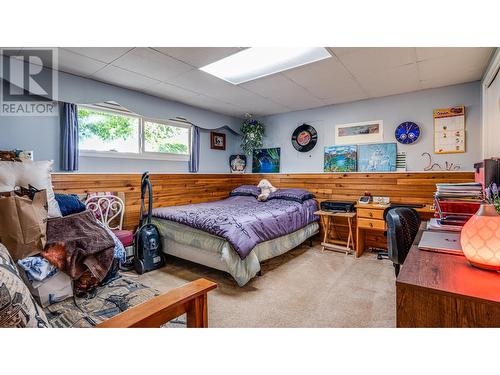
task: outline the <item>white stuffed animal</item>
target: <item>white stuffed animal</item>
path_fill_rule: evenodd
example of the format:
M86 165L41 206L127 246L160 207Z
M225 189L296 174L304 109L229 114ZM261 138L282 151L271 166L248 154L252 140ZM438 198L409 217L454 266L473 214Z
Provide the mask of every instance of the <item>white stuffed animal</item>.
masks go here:
M278 189L273 186L267 179L262 179L257 186L261 189L261 193L257 198L258 201L266 201L271 193L277 191Z

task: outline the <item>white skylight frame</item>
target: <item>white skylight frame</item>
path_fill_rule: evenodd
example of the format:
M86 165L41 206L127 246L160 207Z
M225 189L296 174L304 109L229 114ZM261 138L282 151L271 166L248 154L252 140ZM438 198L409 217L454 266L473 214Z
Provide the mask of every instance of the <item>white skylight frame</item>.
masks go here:
M330 52L324 47L251 47L200 68L199 69L235 85L237 85L270 75L308 64L328 58L332 56Z

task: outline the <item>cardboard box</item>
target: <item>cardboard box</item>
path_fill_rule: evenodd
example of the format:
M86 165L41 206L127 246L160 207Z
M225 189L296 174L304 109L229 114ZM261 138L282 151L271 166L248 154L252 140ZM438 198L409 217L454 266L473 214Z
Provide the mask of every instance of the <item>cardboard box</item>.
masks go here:
M20 269L20 273L33 296L42 307L46 307L54 303L62 301L73 296L73 285L72 280L68 275L61 271L59 271L54 275L42 281L34 281L31 283L28 279L24 270Z

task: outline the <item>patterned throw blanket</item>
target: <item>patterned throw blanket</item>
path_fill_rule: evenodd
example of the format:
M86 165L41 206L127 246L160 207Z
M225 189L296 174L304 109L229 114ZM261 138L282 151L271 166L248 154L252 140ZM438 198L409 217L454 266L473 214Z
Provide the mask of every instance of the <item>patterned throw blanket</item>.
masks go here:
M243 260L258 243L264 242L294 232L319 219L314 213L317 209L317 203L313 198L301 203L280 199L276 199L260 202L253 197L245 196L234 196L220 201L188 205L157 208L153 210L153 217L178 222L223 238L229 242Z
M47 243L44 251L39 254L52 264L70 276L75 281L75 293L79 294L96 286L105 278L113 262L115 245L113 239L101 225L99 225L91 211L85 211L80 213L58 218L49 219L47 223Z

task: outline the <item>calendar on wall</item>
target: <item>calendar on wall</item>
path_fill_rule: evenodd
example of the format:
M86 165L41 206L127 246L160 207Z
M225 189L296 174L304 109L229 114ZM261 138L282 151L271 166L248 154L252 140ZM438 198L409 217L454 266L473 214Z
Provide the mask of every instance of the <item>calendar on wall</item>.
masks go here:
M434 153L438 154L457 153L464 153L466 149L465 111L464 105L450 108L439 109L433 110L434 124Z

